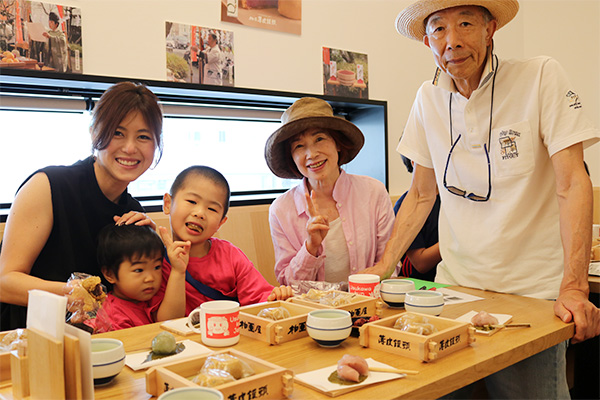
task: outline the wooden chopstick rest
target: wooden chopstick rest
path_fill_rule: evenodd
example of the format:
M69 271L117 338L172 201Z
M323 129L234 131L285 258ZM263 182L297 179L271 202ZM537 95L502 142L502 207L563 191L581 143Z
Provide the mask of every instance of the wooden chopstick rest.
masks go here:
M405 370L392 368L380 367L369 367L369 371L378 372L396 373L400 374L415 375L419 373L419 371L411 370Z

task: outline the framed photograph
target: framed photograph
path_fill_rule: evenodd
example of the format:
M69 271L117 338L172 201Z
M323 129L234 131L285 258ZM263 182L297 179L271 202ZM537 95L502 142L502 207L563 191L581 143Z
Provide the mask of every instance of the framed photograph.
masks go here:
M300 36L301 32L302 10L302 0L221 0L221 20L225 22L229 22L258 28L295 34Z
M0 50L2 54L0 61L0 68L13 68L30 69L64 73L83 74L83 57L81 9L69 6L22 0L0 1L0 35Z
M366 54L358 53L345 50L335 49L323 47L323 86L325 95L348 97L363 98L368 99L368 59Z
M166 22L166 54L167 80L170 81L222 86L235 86L234 67L234 45L233 32L216 29L170 22Z

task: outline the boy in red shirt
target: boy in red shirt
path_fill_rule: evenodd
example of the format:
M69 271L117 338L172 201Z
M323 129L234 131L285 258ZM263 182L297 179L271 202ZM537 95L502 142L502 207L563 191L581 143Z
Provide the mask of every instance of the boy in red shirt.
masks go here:
M283 300L294 295L290 286L274 287L268 283L241 250L229 242L213 236L226 221L230 195L229 184L222 174L212 168L205 166L192 166L181 172L174 181L170 193L164 195L163 212L169 216L172 235L175 244L190 243L185 286L186 299L185 316L205 301L218 300L235 300L242 306L266 301ZM168 288L165 283L170 281L174 266L169 258L165 258L163 265L163 283L161 293ZM161 235L164 239L169 235L161 231ZM161 300L159 295L156 300Z

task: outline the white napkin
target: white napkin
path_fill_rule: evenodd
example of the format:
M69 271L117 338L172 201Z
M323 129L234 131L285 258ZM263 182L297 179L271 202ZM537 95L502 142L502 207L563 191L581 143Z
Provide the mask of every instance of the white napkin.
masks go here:
M128 354L126 356L125 364L133 370L135 371L166 363L170 363L174 361L179 361L199 355L211 353L212 350L198 343L191 340L185 340L179 343L184 343L185 348L183 351L177 354L146 362L144 362L147 358L151 350L148 350L136 353Z
M63 341L64 337L67 297L36 289L29 291L28 297L27 318L27 328L34 328L48 334L56 340Z
M331 373L337 369L337 364L317 370L295 375L294 379L306 386L312 386L324 392L330 392L344 389L359 388L376 383L405 377L406 375L404 374L377 372L370 371L368 377L362 382L350 386L330 382L328 379ZM366 359L368 366L371 367L394 368L386 364L376 361L371 358Z

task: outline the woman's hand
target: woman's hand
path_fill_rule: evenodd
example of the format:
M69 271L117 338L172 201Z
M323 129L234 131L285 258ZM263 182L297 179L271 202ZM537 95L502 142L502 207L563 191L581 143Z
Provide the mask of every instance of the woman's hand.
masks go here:
M329 230L329 221L327 217L320 214L317 205L313 201L313 193L311 190L311 194L305 193L305 196L307 204L308 213L310 217L307 223L307 230L308 236L306 242L307 251L312 255L316 257L319 249Z
M267 299L267 301L284 300L288 298L293 297L293 291L291 287L289 286L281 286L277 287L274 287L273 291L272 292Z
M150 226L152 229L156 230L156 226L155 222L144 213L133 211L131 211L121 216L113 216L116 225L126 225L133 224L141 226L144 225Z
M191 242L189 241L173 241L172 237L167 228L162 226L158 228L158 232L166 248L170 263L173 271L181 273L185 273L189 261Z

